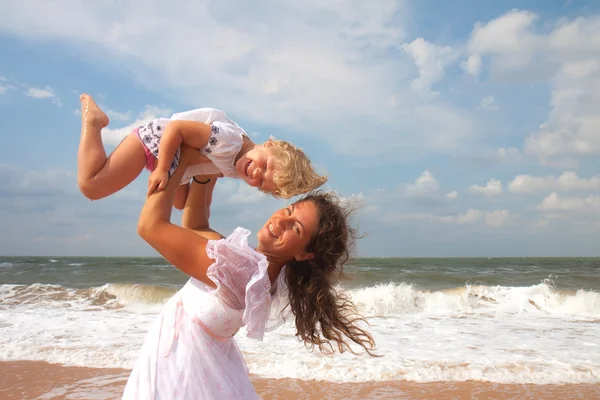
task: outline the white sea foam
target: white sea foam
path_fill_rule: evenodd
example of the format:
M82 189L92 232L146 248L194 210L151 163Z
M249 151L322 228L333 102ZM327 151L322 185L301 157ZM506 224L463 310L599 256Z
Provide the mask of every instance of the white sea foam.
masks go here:
M84 379L71 383L63 385L59 385L53 388L48 392L36 398L36 400L47 400L59 398L64 399L106 400L120 398L127 378L121 374L111 374L107 375Z
M251 372L268 377L286 377L340 381L356 381L402 379L420 381L455 380L480 380L509 383L543 383L600 382L600 294L589 291L556 291L549 282L527 287L508 287L468 286L440 291L423 291L406 284L387 284L349 291L361 312L367 316L382 358L348 354L329 356L307 350L295 339L293 327L289 324L280 330L267 335L263 343L247 339L242 328L237 339ZM105 285L94 289L78 290L40 284L28 286L0 285L0 360L40 360L92 367L132 367L145 335L165 299L174 293L172 289L145 285Z

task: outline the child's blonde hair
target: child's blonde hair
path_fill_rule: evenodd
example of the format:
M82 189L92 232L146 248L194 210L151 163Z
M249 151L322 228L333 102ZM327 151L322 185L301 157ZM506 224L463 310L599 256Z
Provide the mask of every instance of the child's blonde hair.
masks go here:
M326 175L319 175L312 166L310 160L301 149L288 142L281 140L275 140L272 136L264 144L265 148L273 154L277 160L277 164L273 178L277 188L267 194L280 198L288 199L298 195L307 193L323 185L328 179Z

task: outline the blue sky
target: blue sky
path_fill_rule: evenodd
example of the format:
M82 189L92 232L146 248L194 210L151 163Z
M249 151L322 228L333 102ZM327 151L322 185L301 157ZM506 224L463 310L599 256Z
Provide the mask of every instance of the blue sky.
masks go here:
M288 2L274 0L257 2L180 0L167 6L157 0L93 2L71 1L43 2L23 0L6 4L0 17L0 139L0 179L1 255L155 255L136 233L136 221L144 199L147 172L122 192L97 202L87 201L78 191L76 181L76 155L80 131L79 92L91 93L112 119L102 136L109 152L134 125L155 117L204 106L222 108L260 143L271 135L298 144L330 178L327 187L361 206L355 221L367 236L358 243L359 256L600 256L600 161L600 3L589 1L360 1L356 0ZM269 199L237 180L221 180L216 190L211 225L225 235L238 225L255 231L283 201Z

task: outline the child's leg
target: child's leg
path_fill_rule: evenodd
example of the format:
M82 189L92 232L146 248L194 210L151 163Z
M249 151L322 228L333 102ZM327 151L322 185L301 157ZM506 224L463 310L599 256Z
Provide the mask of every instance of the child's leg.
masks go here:
M186 183L188 184L181 185L177 188L174 200L173 205L176 209L181 210L185 207L186 200L188 195L190 184L191 183Z
M118 191L133 181L142 171L146 162L145 152L138 139L129 135L122 141L107 159L101 137L101 129L108 125L109 119L89 95L82 94L80 98L82 106L82 130L78 154L78 184L81 191L86 197L92 200L98 200Z

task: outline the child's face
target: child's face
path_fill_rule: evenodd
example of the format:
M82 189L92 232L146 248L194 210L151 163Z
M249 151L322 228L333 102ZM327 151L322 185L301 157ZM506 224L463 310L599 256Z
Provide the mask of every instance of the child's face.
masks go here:
M272 192L276 187L273 177L275 172L276 164L276 160L273 154L266 148L262 145L258 145L239 158L236 164L236 169L238 173L247 184L253 187L257 187L266 192Z

